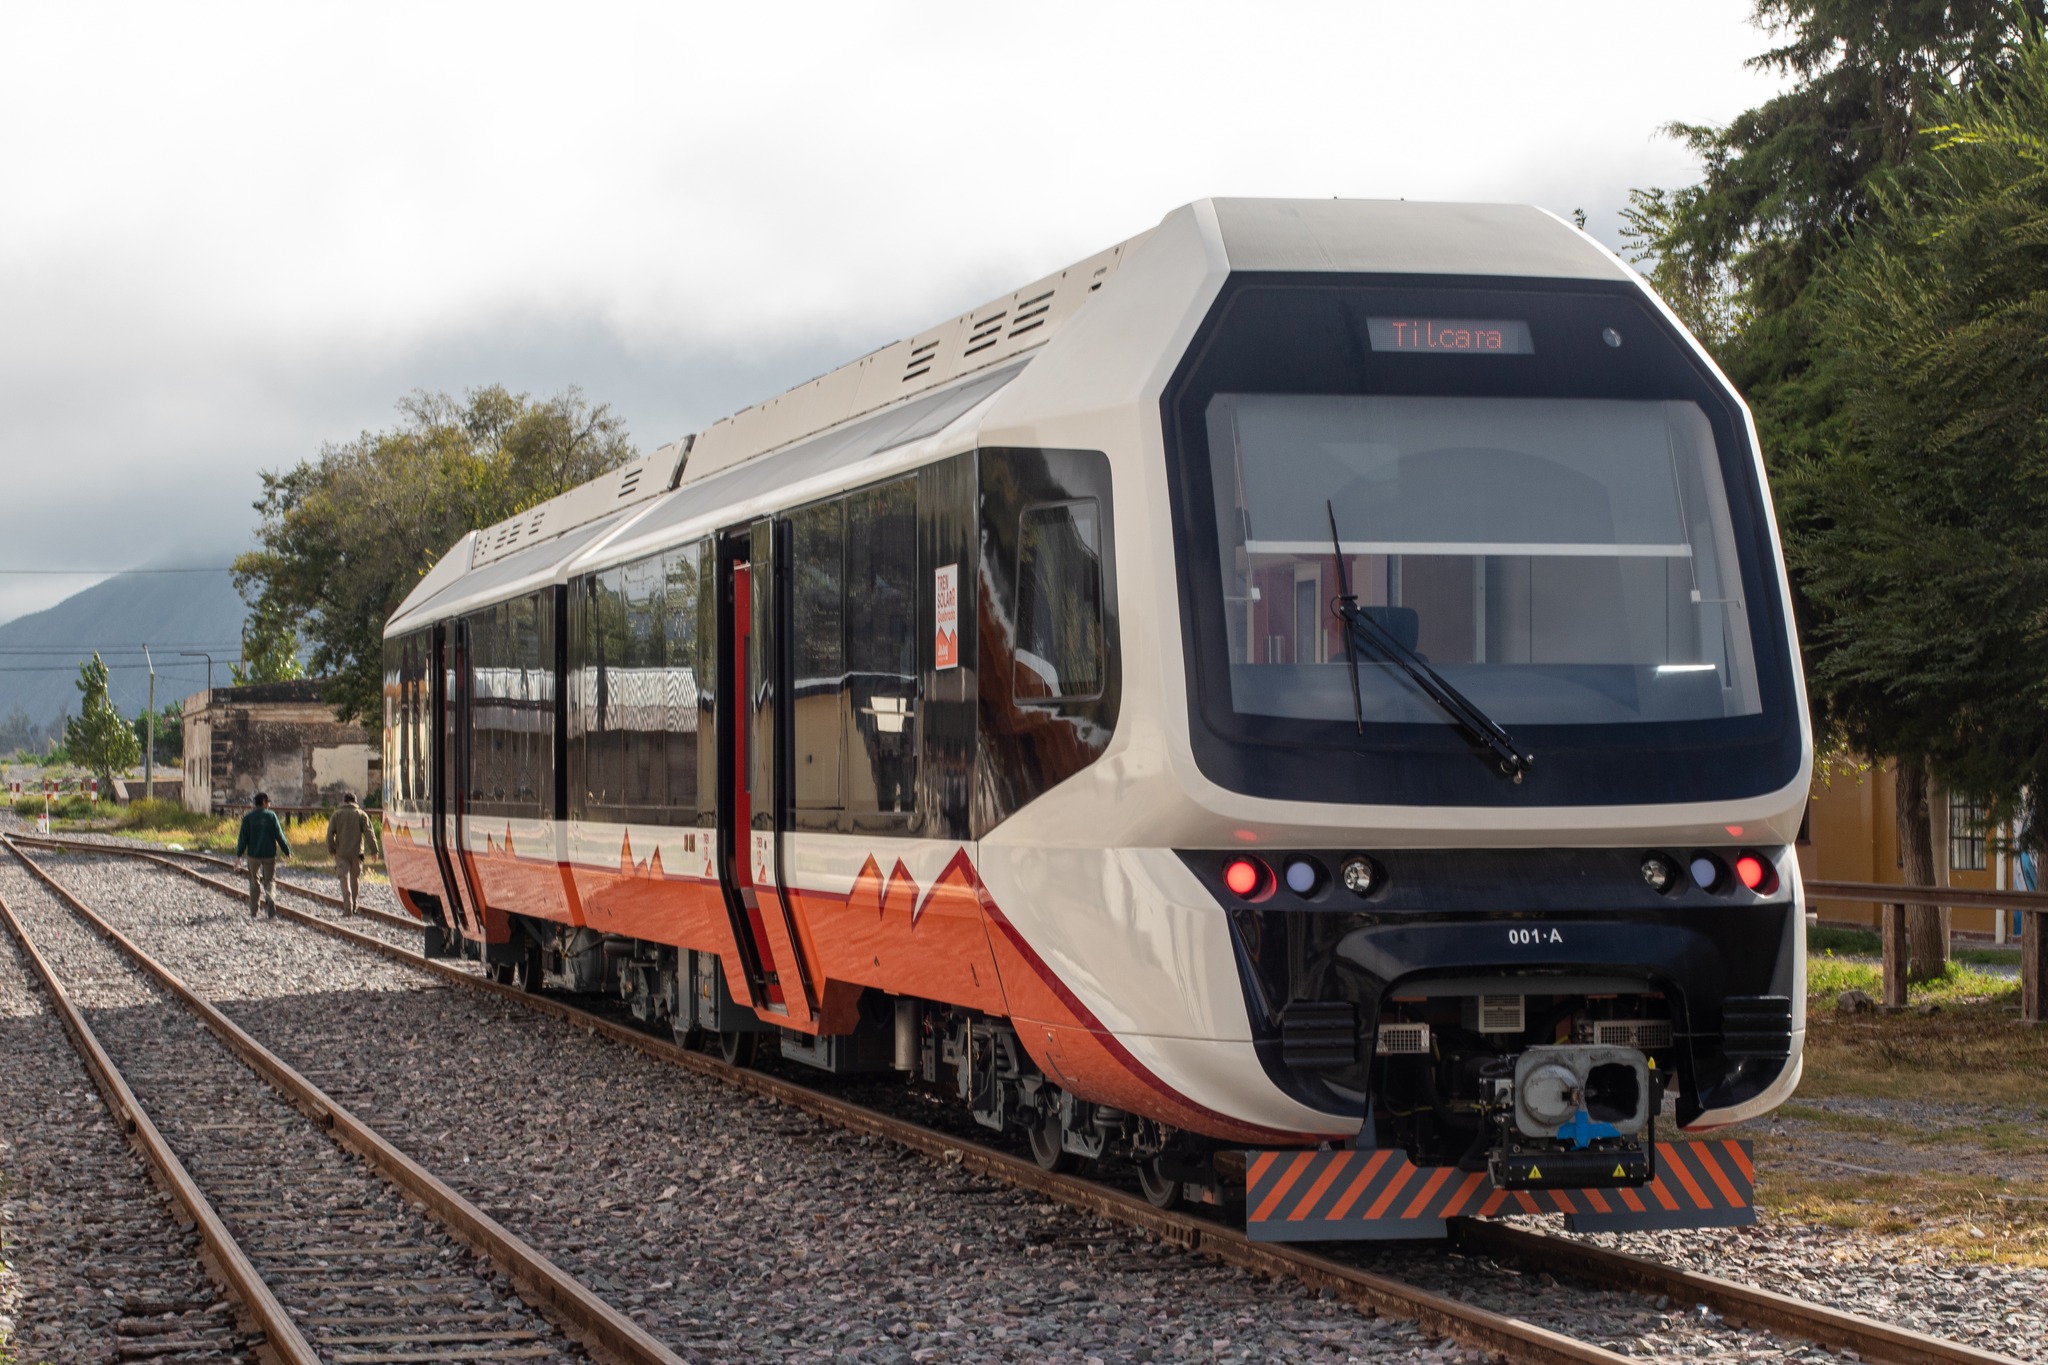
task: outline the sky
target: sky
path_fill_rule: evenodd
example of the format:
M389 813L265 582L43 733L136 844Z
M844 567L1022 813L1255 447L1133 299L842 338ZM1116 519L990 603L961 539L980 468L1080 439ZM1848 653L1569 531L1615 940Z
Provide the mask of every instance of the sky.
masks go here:
M129 5L74 3L0 7L0 620L51 605L96 578L13 571L222 564L251 542L261 470L283 470L365 430L393 426L402 395L503 383L541 398L573 385L616 410L648 449L1143 230L1178 205L1210 194L1524 201L1571 213L1612 246L1630 187L1690 183L1698 169L1663 124L1724 121L1776 93L1781 79L1743 66L1768 43L1743 0L1406 3L912 3Z

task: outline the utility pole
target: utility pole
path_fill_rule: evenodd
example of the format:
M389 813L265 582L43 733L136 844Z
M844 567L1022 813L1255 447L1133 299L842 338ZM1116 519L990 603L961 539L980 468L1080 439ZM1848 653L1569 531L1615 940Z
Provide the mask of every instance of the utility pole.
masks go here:
M156 679L148 644L143 643L149 678L146 726L144 794L144 800L153 800L153 765L155 738L156 712L154 693Z
M180 657L199 657L205 659L207 663L207 689L210 694L213 687L213 662L210 653L195 651L180 651Z

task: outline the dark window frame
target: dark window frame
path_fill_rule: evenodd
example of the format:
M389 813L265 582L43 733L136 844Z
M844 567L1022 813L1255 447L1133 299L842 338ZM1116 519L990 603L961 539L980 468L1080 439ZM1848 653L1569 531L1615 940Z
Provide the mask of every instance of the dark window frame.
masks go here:
M707 791L704 737L709 731L708 691L703 680L707 567L711 561L707 537L659 547L631 559L602 564L570 578L562 683L568 722L564 733L566 781L565 818L585 823L697 828L715 819L715 786ZM644 675L689 670L697 690L696 706L668 708L666 679L653 703L644 696L618 696L626 687L611 674L635 671L634 688L645 691ZM694 711L695 729L627 729L617 713L642 722L657 708L664 722L678 722ZM694 585L686 585L688 602L677 602L677 569L686 557L693 561ZM634 611L649 613L645 638L635 637ZM679 800L678 778L688 788L686 800ZM651 650L661 662L642 658Z
M832 806L791 804L792 828L800 832L910 834L918 821L922 784L916 777L925 757L923 727L925 691L918 634L923 619L924 569L916 528L920 514L919 471L905 471L775 512L775 519L791 526L793 579L797 578L797 522L806 515L831 506L839 509L839 671L835 711L838 736L837 802ZM853 667L855 649L850 590L856 502L899 485L908 495L910 573L903 587L909 607L902 623L912 634L907 646L914 671L904 675L909 680L910 781L896 789L907 795L907 809L886 810L854 805L855 764L872 762L852 699L856 677L869 675ZM794 636L797 631L795 599L785 617ZM798 653L798 642L792 638L791 658ZM801 594L792 583L792 599Z
M1731 800L1778 791L1796 775L1805 744L1795 694L1793 649L1767 499L1738 397L1634 284L1577 280L1239 271L1227 279L1160 398L1193 753L1197 767L1218 786L1246 795L1337 804L1515 808ZM1215 562L1214 503L1206 429L1200 415L1215 392L1453 394L1690 399L1708 416L1722 465L1763 704L1761 714L1715 721L1517 728L1516 737L1541 757L1526 783L1510 784L1470 757L1468 744L1449 724L1374 725L1361 737L1350 720L1294 721L1236 714L1230 702L1226 620ZM1364 309L1368 293L1395 312L1466 316L1527 316L1536 334L1537 354L1510 358L1514 369L1474 370L1511 361L1379 354L1332 345L1307 356L1290 355L1239 324L1238 307L1256 292ZM1609 317L1629 341L1623 349L1603 348L1598 324ZM1597 354L1599 372L1580 363Z
M1090 496L1037 502L1023 506L1018 513L1016 562L1013 580L1018 597L1018 619L1015 626L1020 635L1029 628L1025 619L1026 587L1025 565L1031 545L1030 530L1034 515L1087 505L1094 514L1096 543L1091 547L1097 561L1092 595L1094 631L1093 689L1085 692L1063 692L1035 697L1019 696L1016 687L1016 670L1021 664L1013 659L1008 686L1014 706L1057 707L1101 700L1107 687L1107 645L1105 631L1102 508L1098 498Z

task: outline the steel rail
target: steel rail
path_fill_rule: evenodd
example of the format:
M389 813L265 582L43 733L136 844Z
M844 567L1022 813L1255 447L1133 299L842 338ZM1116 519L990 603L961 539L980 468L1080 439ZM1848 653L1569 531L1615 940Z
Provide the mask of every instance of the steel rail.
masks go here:
M181 865L164 861L171 859L187 859L215 867L225 875L235 872L232 860L202 851L146 847L133 844L116 844L29 833L12 832L7 836L19 843L76 852L104 852L159 861L175 870L184 870ZM342 897L279 878L276 885L308 899L340 909L346 908ZM423 926L420 920L368 907L359 907L358 913L367 918L415 931Z
M411 1198L421 1201L444 1226L498 1267L528 1298L551 1306L571 1334L631 1365L685 1365L681 1358L521 1238L490 1217L269 1050L93 910L19 848L12 837L0 833L0 844L76 913L192 1011L209 1030L299 1109ZM294 917L319 924L317 918L286 911ZM304 1365L318 1360L309 1354Z
M1627 1357L1375 1275L1294 1246L1250 1241L1243 1232L1190 1215L1159 1210L1141 1199L1080 1178L1046 1173L1033 1162L928 1129L767 1074L734 1067L557 999L503 985L332 921L280 906L280 915L416 968L502 996L651 1056L768 1097L858 1132L888 1138L921 1153L1144 1231L1162 1240L1273 1277L1295 1279L1385 1316L1412 1319L1431 1332L1523 1359L1613 1360ZM1610 1287L1702 1305L1728 1321L1855 1352L1865 1359L1910 1365L1930 1361L1969 1365L2021 1365L2013 1358L1738 1282L1562 1237L1483 1220L1451 1219L1451 1236L1464 1249L1557 1269ZM238 898L247 892L142 849L79 843L78 847L147 860ZM1585 1354L1544 1357L1517 1335L1481 1334L1496 1323L1536 1333ZM418 921L373 911L378 919L418 930ZM339 899L294 886L294 893L333 904Z
M320 1365L320 1359L143 1106L12 909L0 897L0 917L29 960L117 1126L132 1139L177 1204L191 1220L213 1261L216 1277L237 1300L280 1361L288 1365Z
M1826 1348L1854 1350L1862 1360L1917 1365L1922 1362L1952 1362L1956 1365L2018 1365L2012 1358L1838 1310L1822 1308L1798 1298L1635 1257L1572 1238L1545 1235L1514 1226L1471 1219L1451 1219L1451 1235L1459 1247L1492 1256L1507 1256L1614 1286L1704 1303L1728 1322L1806 1339Z
M888 1139L936 1160L1043 1196L1055 1202L1128 1226L1219 1261L1322 1290L1377 1315L1415 1321L1425 1332L1537 1365L1617 1365L1629 1358L1547 1329L1364 1271L1312 1252L1252 1241L1241 1231L1156 1208L1134 1196L1091 1182L1050 1173L1019 1157L924 1128L761 1072L739 1069L557 1000L490 981L449 963L432 959L344 925L280 905L279 915L418 969L508 998L646 1054L787 1105L857 1133ZM156 864L239 899L246 891L146 850L83 843L78 850L122 854Z

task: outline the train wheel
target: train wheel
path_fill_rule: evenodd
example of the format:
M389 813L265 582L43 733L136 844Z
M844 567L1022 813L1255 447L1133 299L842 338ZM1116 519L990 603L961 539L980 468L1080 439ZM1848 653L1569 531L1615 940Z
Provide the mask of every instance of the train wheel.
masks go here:
M671 1020L672 1037L677 1046L685 1050L697 1050L702 1042L702 1033L692 1023L684 1022L673 1016Z
M487 971L490 979L496 983L507 986L514 984L515 970L515 964L508 962L488 964Z
M717 1034L719 1055L727 1064L742 1068L751 1068L755 1066L759 1056L759 1039L763 1036L758 1031L723 1031Z
M1062 1143L1062 1126L1058 1111L1048 1109L1041 1121L1028 1127L1026 1131L1033 1158L1042 1169L1055 1174L1071 1173L1079 1168L1080 1160L1076 1155L1065 1150Z
M525 951L519 966L519 983L526 993L535 994L541 992L544 986L545 966L545 952L540 942L529 937L525 945Z
M1173 1209L1183 1203L1184 1191L1183 1183L1162 1173L1159 1157L1139 1161L1136 1165L1142 1192L1150 1205L1163 1210Z

